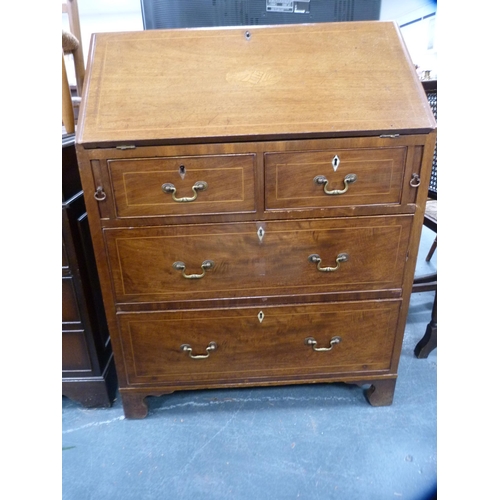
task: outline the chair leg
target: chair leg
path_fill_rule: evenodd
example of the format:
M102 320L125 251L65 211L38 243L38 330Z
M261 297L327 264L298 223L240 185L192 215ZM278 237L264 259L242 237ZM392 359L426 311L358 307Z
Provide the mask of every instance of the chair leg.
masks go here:
M437 290L436 290L430 323L427 326L426 332L420 341L419 341L414 350L415 356L420 359L427 358L430 353L437 347Z
M70 89L68 81L67 76L64 58L64 53L62 53L62 122L65 128L67 133L70 134L75 132L75 120L73 106L72 102Z
M425 260L428 262L429 262L437 247L437 235L433 243Z

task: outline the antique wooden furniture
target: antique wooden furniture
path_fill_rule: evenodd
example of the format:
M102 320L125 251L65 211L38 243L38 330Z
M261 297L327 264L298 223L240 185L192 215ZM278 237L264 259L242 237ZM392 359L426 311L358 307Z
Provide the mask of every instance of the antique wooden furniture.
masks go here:
M187 389L327 382L343 382L369 386L365 394L372 405L392 404L435 142L435 121L397 27L394 23L365 22L241 28L164 30L94 35L82 104L77 153L126 417L139 418L147 414L146 397Z
M83 192L81 186L75 149L75 134L62 137L62 144L62 378L62 395L80 403L87 407L110 406L116 395L117 381L113 357L99 284L85 207Z

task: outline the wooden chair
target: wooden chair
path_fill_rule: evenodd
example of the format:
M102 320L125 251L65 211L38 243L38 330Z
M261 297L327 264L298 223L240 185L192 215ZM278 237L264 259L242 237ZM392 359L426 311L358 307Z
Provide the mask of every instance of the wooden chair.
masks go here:
M62 3L62 13L68 15L70 31L65 33L63 30L62 53L62 121L67 133L74 133L75 129L75 108L78 107L81 100L85 71L79 15L77 0L67 0ZM64 54L71 54L73 60L76 79L76 87L73 93L69 83L67 69Z
M427 326L426 332L422 338L417 344L414 351L417 358L427 358L430 353L437 347L437 272L423 276L415 277L412 292L435 291L435 296L432 309L431 320ZM424 225L436 233L436 237L426 257L428 263L437 247L437 144L433 155L434 156L430 183L424 219ZM423 81L423 85L426 92L429 103L437 121L437 81Z

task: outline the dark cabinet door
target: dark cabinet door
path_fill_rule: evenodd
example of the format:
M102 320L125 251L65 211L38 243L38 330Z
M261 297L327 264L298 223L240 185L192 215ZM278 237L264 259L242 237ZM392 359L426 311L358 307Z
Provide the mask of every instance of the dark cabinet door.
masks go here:
M79 402L87 407L110 406L115 396L117 385L113 357L92 248L86 211L79 177L76 157L74 136L70 136L62 141L62 324L62 395Z

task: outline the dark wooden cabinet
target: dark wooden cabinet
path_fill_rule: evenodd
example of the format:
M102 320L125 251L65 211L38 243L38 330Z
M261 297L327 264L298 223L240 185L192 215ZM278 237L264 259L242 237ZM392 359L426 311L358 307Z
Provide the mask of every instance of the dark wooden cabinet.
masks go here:
M81 187L76 156L74 134L62 138L62 395L78 402L87 407L110 406L116 394L117 382L112 352L92 246L83 193Z
M82 104L77 153L125 413L131 419L147 415L146 397L187 389L328 382L343 382L369 386L365 395L373 406L392 403L413 278L436 134L434 117L395 24L374 22L248 28L175 30L94 35L88 76Z

